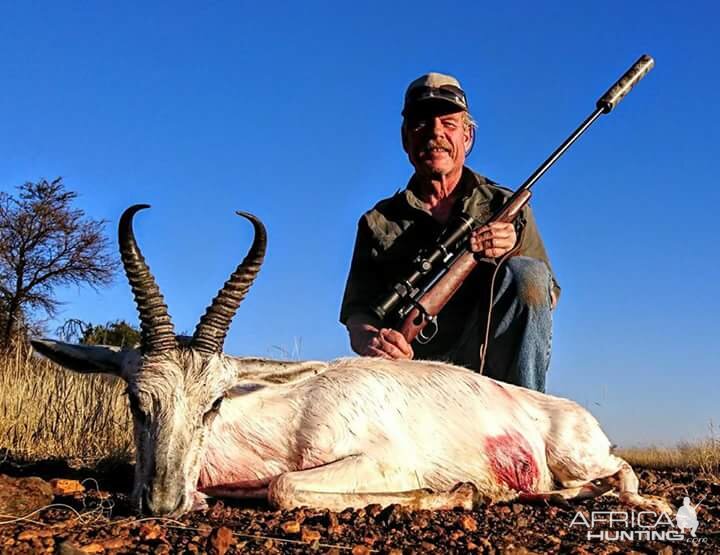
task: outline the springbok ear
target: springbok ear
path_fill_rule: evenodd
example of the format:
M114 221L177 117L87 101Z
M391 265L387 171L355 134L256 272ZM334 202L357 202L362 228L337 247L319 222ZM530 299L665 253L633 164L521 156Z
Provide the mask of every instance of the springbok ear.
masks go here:
M52 340L38 339L31 341L33 348L42 355L68 369L82 373L107 373L122 376L128 355L133 355L134 351L130 349L123 349L114 346L78 345Z
M323 372L327 369L327 363L316 361L271 361L264 359L245 357L226 357L226 360L231 360L237 372L236 376L239 385L248 384L254 384L261 387L284 384L297 383Z

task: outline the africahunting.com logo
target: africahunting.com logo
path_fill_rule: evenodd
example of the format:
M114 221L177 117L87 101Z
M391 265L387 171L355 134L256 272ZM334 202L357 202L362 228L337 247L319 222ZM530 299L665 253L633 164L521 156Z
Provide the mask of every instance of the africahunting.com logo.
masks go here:
M593 511L588 514L577 511L569 527L585 527L587 539L597 541L680 541L698 544L707 542L707 537L701 537L696 534L699 526L697 511L703 501L704 497L696 505L692 504L689 497L685 497L682 505L674 516L664 512L657 513L652 511Z

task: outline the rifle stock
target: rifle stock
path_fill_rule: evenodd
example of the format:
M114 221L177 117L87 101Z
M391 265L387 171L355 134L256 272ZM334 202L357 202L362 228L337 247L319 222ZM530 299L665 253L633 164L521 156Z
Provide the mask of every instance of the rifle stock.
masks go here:
M423 307L423 312L415 306L402 322L398 331L402 334L409 343L416 339L427 325L439 314L477 265L474 253L467 251L459 256L452 266L451 270L445 273L431 289L416 303Z

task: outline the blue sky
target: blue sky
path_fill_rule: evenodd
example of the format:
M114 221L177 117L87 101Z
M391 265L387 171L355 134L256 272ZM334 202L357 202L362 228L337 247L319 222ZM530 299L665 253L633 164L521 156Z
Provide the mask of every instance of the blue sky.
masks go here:
M184 2L5 3L0 9L0 188L8 190L25 181L62 176L90 217L106 219L112 237L119 214L130 204L146 201L154 207L135 218L138 239L167 300L177 329L190 332L209 301L244 254L250 241L250 226L233 214L237 208L257 213L269 228L269 252L259 279L238 313L225 345L227 353L326 359L350 354L345 331L336 320L359 215L375 202L404 186L412 171L399 142L401 100L407 83L425 71L442 71L459 77L480 127L469 166L510 187L517 187L592 110L596 99L644 52L656 57L656 67L610 116L605 116L535 185L534 210L564 293L556 317L548 391L575 399L591 409L614 441L626 445L693 440L707 435L710 422L720 422L716 399L720 391L717 286L720 276L716 215L720 108L717 101L720 11L712 2L633 2L604 7L587 2L415 2L330 3ZM119 275L115 285L101 291L70 289L61 292L65 305L59 320L72 317L97 322L137 318L127 283Z

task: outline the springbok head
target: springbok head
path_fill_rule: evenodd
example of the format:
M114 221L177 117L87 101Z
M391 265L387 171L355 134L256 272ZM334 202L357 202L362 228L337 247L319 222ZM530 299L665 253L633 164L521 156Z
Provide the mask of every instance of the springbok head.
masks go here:
M153 515L180 514L190 509L200 470L201 459L209 425L220 406L226 391L236 383L237 370L233 360L223 354L223 344L232 319L258 273L264 258L267 240L265 228L259 219L249 213L237 212L254 224L254 239L247 255L220 290L202 317L191 339L177 337L162 295L136 242L132 226L134 214L149 205L133 205L124 212L119 223L119 244L122 262L133 293L141 324L141 343L138 349L77 345L48 340L33 340L32 345L40 353L68 368L83 373L111 373L127 381L127 392L133 417L136 449L135 483L133 495L140 508L146 507Z

